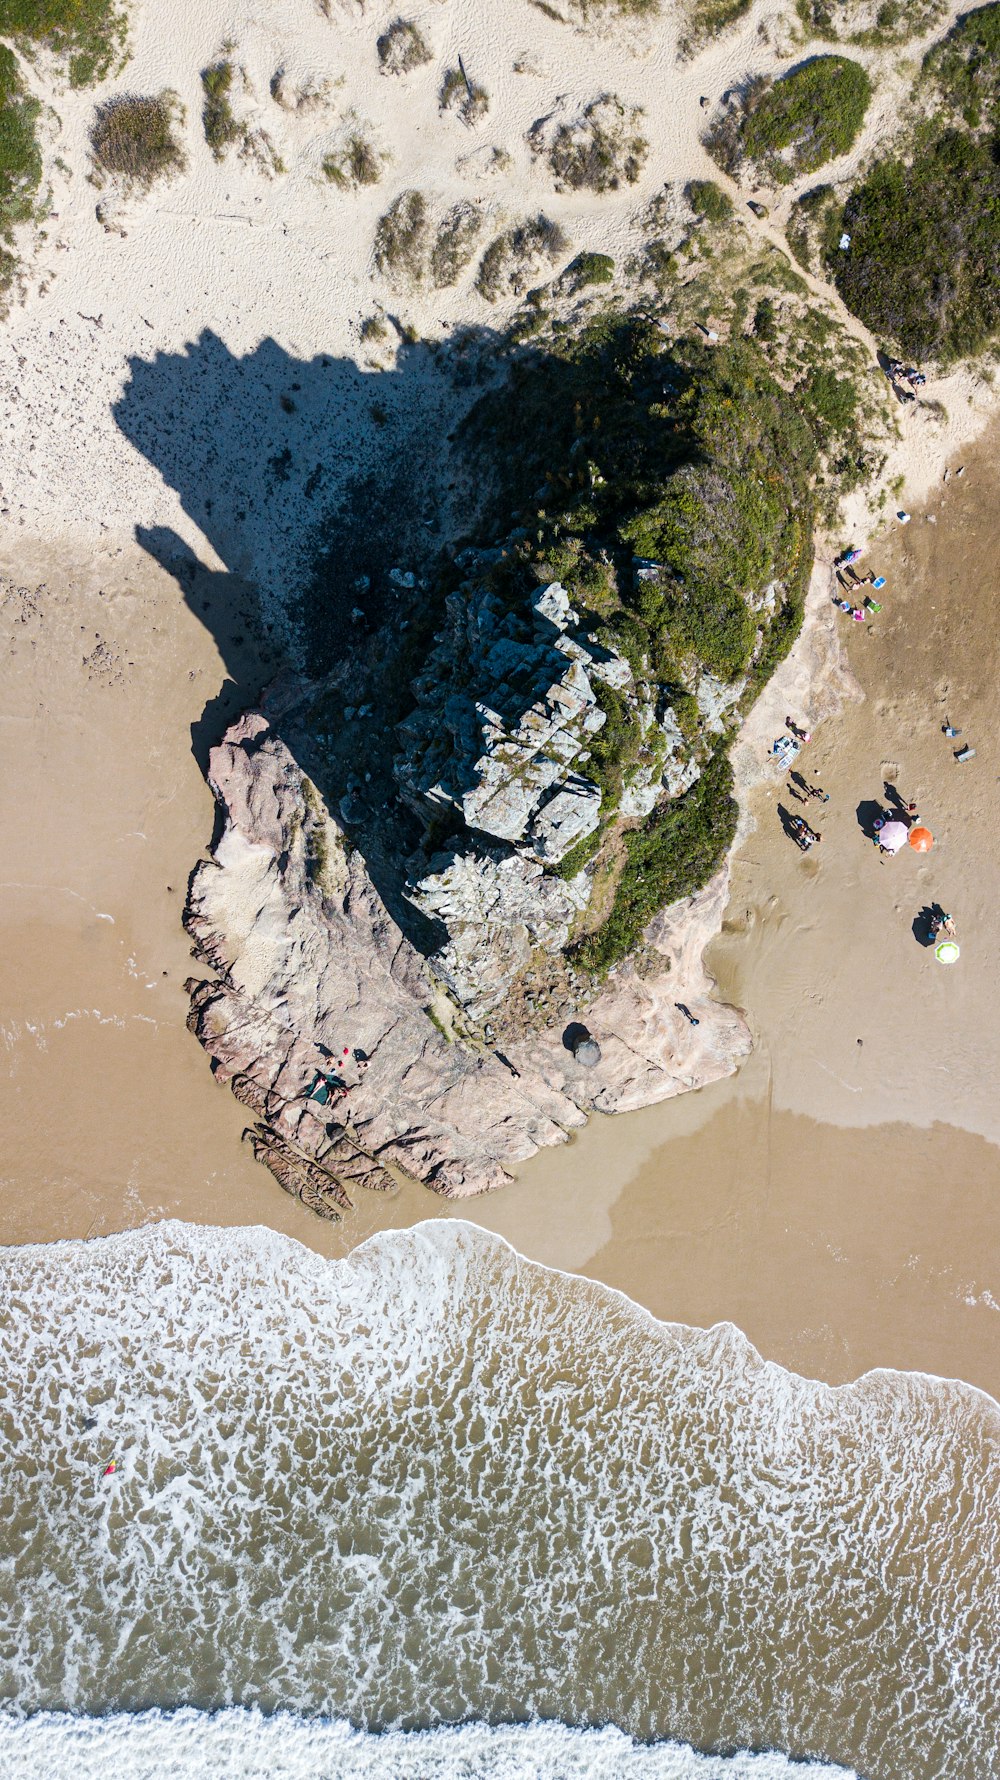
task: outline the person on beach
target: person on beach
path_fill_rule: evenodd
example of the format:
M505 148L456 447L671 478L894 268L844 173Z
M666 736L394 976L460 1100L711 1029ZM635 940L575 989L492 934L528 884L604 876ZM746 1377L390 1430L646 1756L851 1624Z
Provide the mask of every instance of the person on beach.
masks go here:
M821 787L814 785L807 785L806 789L810 797L818 799L824 803L830 801L830 794Z
M807 852L811 846L821 841L822 836L809 825L802 816L792 818L791 825L792 833L800 850Z
M941 910L934 913L929 924L931 937L934 941L942 935L952 938L956 938L957 934L953 916Z
M786 716L786 727L793 737L802 743L807 743L811 741L811 733L800 727L790 716Z

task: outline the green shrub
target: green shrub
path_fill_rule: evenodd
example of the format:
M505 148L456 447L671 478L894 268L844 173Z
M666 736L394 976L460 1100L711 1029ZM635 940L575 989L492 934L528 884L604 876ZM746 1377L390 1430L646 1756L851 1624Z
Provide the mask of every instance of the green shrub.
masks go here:
M15 227L32 219L42 172L42 160L36 134L40 105L26 90L14 54L5 46L0 45L0 241L8 245L0 254L0 293L9 285L17 271L17 256L10 249Z
M942 41L926 53L922 72L933 84L939 106L974 129L986 124L995 129L1000 127L1000 4L990 4L963 16Z
M787 184L849 150L860 131L871 96L871 84L866 70L856 61L827 54L810 60L773 83L759 76L709 134L708 145L731 172L745 159L753 163L762 175L779 184Z
M230 101L236 69L231 60L223 58L202 71L201 78L204 95L202 118L205 139L215 158L221 161L230 145L244 139L245 128L235 117Z
M560 281L561 287L573 294L589 286L611 283L614 277L615 261L611 256L595 252L584 252L576 256L565 269Z
M862 185L852 192L845 207L843 225L852 238L850 252L831 255L834 276L845 303L877 337L895 343L904 354L918 361L933 358L945 363L978 352L1000 329L1000 170L994 145L949 128L919 147L908 164L898 157L877 162Z
M182 115L177 95L167 90L155 96L121 94L98 106L90 133L91 148L98 171L118 176L133 187L144 190L161 177L184 169L185 156L176 131Z
M122 52L127 29L127 14L115 5L114 0L0 0L0 36L10 37L25 51L37 45L66 60L71 86L86 86L104 77Z
M727 756L720 751L710 758L697 781L683 796L656 809L641 828L625 836L626 862L616 889L612 910L602 926L581 940L573 950L574 959L584 968L602 975L636 949L649 922L661 909L700 889L721 866L735 836L739 809L732 795L732 772Z
M433 60L431 51L417 25L400 17L390 24L377 40L377 53L382 72L396 75L405 74Z
M685 197L695 214L714 224L726 223L733 215L733 203L727 193L713 180L692 180L685 185Z

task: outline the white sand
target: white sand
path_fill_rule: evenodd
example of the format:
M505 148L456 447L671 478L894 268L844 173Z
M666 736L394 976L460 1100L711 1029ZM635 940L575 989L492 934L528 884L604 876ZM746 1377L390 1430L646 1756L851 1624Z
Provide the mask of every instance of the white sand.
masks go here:
M52 106L46 165L54 199L23 307L14 309L4 328L0 396L7 420L0 446L0 516L50 538L68 526L117 543L138 524L173 527L207 563L280 579L291 565L273 561L276 533L318 512L295 473L276 491L268 512L238 519L244 451L270 455L289 439L278 396L319 355L366 362L357 327L380 303L426 337L440 337L459 320L491 326L504 317L471 290L471 270L454 290L400 294L370 275L375 222L397 192L416 184L439 210L462 195L476 200L494 227L544 208L578 247L609 252L621 262L635 243L637 215L666 180L721 176L700 145L701 94L714 101L751 67L780 72L795 52L779 8L765 3L691 63L676 62L679 13L668 6L656 22L581 30L557 23L525 0L429 4L416 15L435 61L401 78L381 74L374 44L398 8L331 3L329 20L306 0L271 0L266 9L182 0L155 8L138 0L127 69L93 93L52 90L31 70L28 76ZM187 172L118 210L122 234L96 221L98 194L88 179L88 130L94 102L120 91L154 92L174 88L186 109ZM554 193L550 171L531 157L525 133L562 100L570 109L607 90L644 109L650 154L638 186L602 196ZM202 137L200 72L226 43L250 84L233 105L270 136L288 171L271 180L232 153L216 163ZM142 383L142 407L179 400L173 444L151 463L123 435L112 415L133 361L183 353L207 329L221 341L196 392L183 375ZM309 411L294 423L296 458L314 450L328 464L369 457L384 443L344 405L340 378L324 399L311 377ZM319 164L353 115L367 124L390 160L379 186L345 194L322 179ZM896 117L916 50L907 57L864 55L880 83L869 121L849 161L858 167L881 146ZM490 112L474 130L437 108L441 76L458 56L490 93ZM273 414L243 413L245 393L230 359L249 356L274 385ZM199 533L162 477L161 467L191 506L191 485L211 478L217 511L211 539ZM327 89L324 103L291 114L270 99L269 82L281 67L290 89ZM915 502L928 482L920 439L909 438L900 458ZM964 428L968 379L953 378L938 390L954 430ZM498 145L511 157L502 175L483 178L481 162ZM772 215L779 222L805 180L781 194ZM749 226L776 240L779 231L746 215ZM219 456L206 468L206 443L218 434ZM421 400L413 379L404 379L403 399Z

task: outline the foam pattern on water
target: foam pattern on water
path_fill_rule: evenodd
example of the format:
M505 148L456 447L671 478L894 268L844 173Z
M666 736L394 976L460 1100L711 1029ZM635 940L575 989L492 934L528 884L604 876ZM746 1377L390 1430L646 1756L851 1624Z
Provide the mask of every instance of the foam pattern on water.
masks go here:
M893 1780L962 1780L1000 1770L995 1667L1000 1638L1000 1410L974 1389L912 1375L873 1373L851 1388L830 1389L766 1364L732 1326L699 1331L659 1324L615 1292L526 1263L498 1239L468 1225L434 1223L374 1238L347 1261L328 1262L269 1230L221 1231L166 1224L97 1242L5 1251L0 1272L0 1707L21 1712L131 1713L170 1707L282 1709L380 1730L539 1718L576 1726L615 1724L642 1740L669 1737L711 1749L775 1748Z
M108 1780L109 1773L125 1780L858 1780L840 1766L792 1763L781 1754L739 1752L729 1757L705 1755L673 1742L643 1747L614 1728L584 1731L554 1724L492 1727L476 1724L421 1732L370 1734L339 1724L233 1709L209 1716L187 1709L169 1715L153 1713L96 1720L46 1714L0 1730L4 1780Z

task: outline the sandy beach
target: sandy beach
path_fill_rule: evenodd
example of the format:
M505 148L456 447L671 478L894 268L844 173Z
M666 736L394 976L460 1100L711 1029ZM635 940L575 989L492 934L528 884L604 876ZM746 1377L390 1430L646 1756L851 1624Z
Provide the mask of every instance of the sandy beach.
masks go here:
M675 64L675 20L658 35L579 33L532 11L530 57L507 19L508 58L499 66L491 21L474 6L431 9L434 68L399 92L371 63L372 15L300 18L289 3L232 20L185 3L170 28L140 11L128 80L143 89L174 85L197 126L200 70L231 28L247 69L252 116L266 116L290 171L278 182L233 159L220 168L192 129L188 177L118 211L119 232L100 228L83 168L92 95L64 94L60 122L76 173L53 172L53 218L23 304L6 321L0 387L10 419L0 451L4 773L1 784L4 1079L2 1241L99 1235L169 1215L225 1224L265 1223L334 1254L378 1228L461 1214L503 1234L528 1256L608 1281L663 1316L700 1324L731 1317L767 1357L835 1382L877 1365L923 1368L1000 1391L1000 1309L984 1274L990 1207L1000 1181L1000 1121L995 1108L997 973L994 690L997 673L997 432L967 444L991 413L992 391L961 373L934 386L947 414L908 415L884 475L904 474L910 526L887 525L867 559L888 577L882 614L840 635L865 698L819 726L800 763L829 789L822 853L803 859L781 830L777 779L750 794L753 829L736 852L726 929L708 955L720 996L746 1010L758 1047L741 1075L700 1094L588 1128L573 1144L535 1159L507 1191L455 1207L412 1185L389 1200L364 1195L342 1227L325 1226L283 1195L240 1142L244 1111L215 1085L185 1022L189 947L179 921L188 875L211 838L214 806L202 773L208 747L274 670L267 630L295 579L317 458L337 438L330 474L338 489L439 423L441 391L426 357L365 359L358 327L376 307L433 339L470 314L469 289L394 294L371 281L370 243L377 216L420 162L440 204L474 185L494 224L543 203L575 242L624 256L643 204L668 179L717 172L697 143L700 98L739 78L750 53L783 67L789 56L761 35L766 5L693 63ZM527 129L559 96L611 82L657 120L640 188L608 198L555 193L523 144ZM349 107L363 104L393 161L382 186L342 199L316 182L317 157ZM859 826L858 806L879 798L885 776L917 801L938 842L931 856L881 862ZM456 52L492 75L492 111L474 133L437 114L437 76ZM959 969L946 973L913 936L913 919L936 898L955 913L964 950ZM280 65L305 84L320 71L331 82L328 110L267 111L268 82ZM890 127L903 73L883 81L857 154L870 154ZM481 173L497 142L516 145L501 199ZM959 766L941 728L949 717L978 752ZM374 383L388 404L388 433L369 414ZM264 476L287 451L295 474ZM751 725L754 771L767 745ZM477 324L504 320L479 301Z

